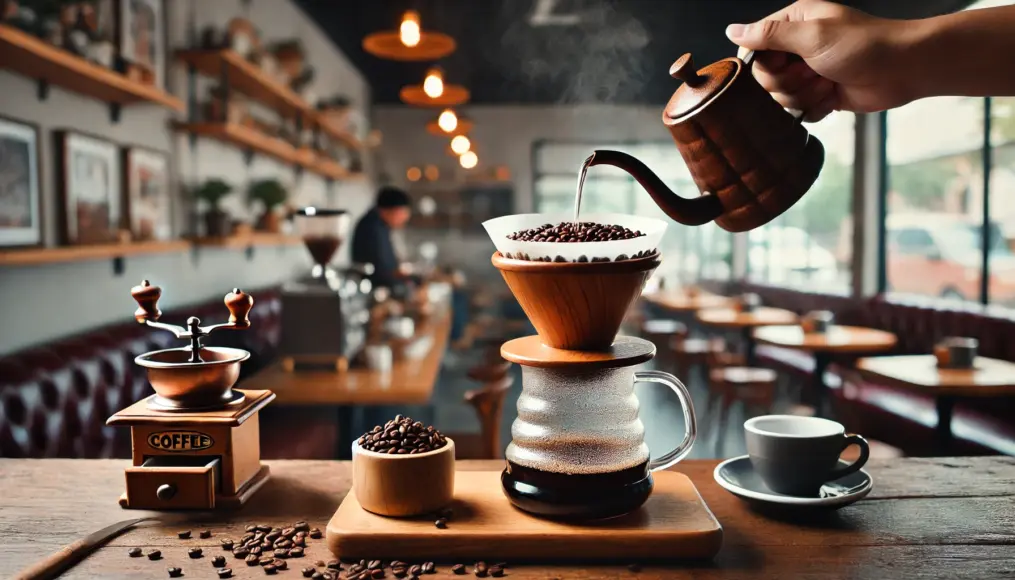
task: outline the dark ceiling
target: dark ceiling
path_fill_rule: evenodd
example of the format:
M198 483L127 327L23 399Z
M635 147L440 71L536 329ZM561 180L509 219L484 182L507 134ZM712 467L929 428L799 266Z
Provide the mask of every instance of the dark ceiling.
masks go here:
M699 66L737 53L724 34L727 23L754 21L788 4L788 0L325 0L297 0L304 10L312 17L364 74L372 87L374 103L398 103L398 92L403 85L420 84L430 63L400 63L375 58L361 50L362 39L370 32L396 30L405 9L420 11L423 30L444 31L458 41L458 50L438 63L445 71L445 82L465 85L472 93L472 104L518 103L537 104L574 103L618 103L665 104L677 83L666 74L671 63L684 52L691 52ZM847 4L884 17L922 17L956 10L969 4L969 0L842 0ZM553 6L553 15L577 15L577 25L572 22L536 26L529 22L538 5Z

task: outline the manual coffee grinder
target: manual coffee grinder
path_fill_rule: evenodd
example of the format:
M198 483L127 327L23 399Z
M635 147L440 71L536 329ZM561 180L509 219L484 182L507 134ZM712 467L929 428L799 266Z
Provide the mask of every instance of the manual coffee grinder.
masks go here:
M507 341L501 348L502 357L521 366L523 387L501 478L505 494L515 507L540 516L567 519L597 519L621 515L635 510L645 502L654 488L652 472L670 467L688 454L696 436L695 414L688 391L675 376L659 371L635 371L635 367L654 358L656 346L640 337L617 336L624 317L638 299L649 277L661 263L657 246L667 226L661 220L614 214L582 216L583 220L621 225L646 234L629 240L571 243L509 241L507 234L554 221L555 216L528 214L502 217L483 223L498 249L491 260L539 334ZM682 409L684 433L676 448L657 458L650 458L633 384L637 382L657 382L674 390Z
M126 491L118 501L123 508L161 510L235 508L246 502L268 479L269 467L260 463L258 412L276 397L269 390L240 390L232 388L239 376L241 363L249 358L249 352L240 349L202 345L202 339L219 330L250 328L248 314L254 304L251 296L237 289L225 296L225 304L230 314L226 323L203 327L199 318L189 317L186 328L160 322L161 312L157 305L162 290L145 280L130 291L139 306L134 317L139 323L172 333L176 338L190 340L189 346L143 353L135 358L135 363L145 368L155 394L133 404L110 417L106 424L131 426L132 466L125 471Z

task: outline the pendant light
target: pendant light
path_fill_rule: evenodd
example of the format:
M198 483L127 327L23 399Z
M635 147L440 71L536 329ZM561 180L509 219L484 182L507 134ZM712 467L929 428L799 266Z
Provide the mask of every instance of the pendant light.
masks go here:
M362 45L366 52L380 58L399 61L432 61L446 57L456 50L456 42L449 36L442 33L423 30L419 13L409 9L404 13L398 30L373 33L364 38Z
M472 121L466 117L455 112L454 110L447 108L436 118L428 122L426 126L427 131L435 136L446 137L452 137L458 135L464 135L470 133L474 125Z
M444 74L441 69L434 67L427 71L426 77L421 85L403 87L400 92L400 99L406 104L425 107L448 107L461 105L469 101L470 93L466 88L460 85L449 84L444 81Z
M478 158L477 154L473 151L467 151L459 157L460 166L466 169L471 169L475 167L478 163Z

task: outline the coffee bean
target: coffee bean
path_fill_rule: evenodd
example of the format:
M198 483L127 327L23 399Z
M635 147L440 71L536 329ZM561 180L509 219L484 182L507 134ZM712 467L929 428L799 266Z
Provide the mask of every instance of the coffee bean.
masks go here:
M221 545L223 549L229 551L233 549L234 545L234 544L233 540L229 539L225 539L221 540Z
M226 563L225 557L221 555L216 555L218 556L213 557L211 561L212 565L217 568L224 567Z
M291 537L295 532L295 528L291 527L287 527L289 528L285 528L281 531L281 535L284 537Z
M324 580L325 576L320 572L316 572L310 577L314 580Z
M255 524L250 524L252 525L247 525L245 528L245 532L252 533L257 531L258 526Z
M295 536L292 541L293 545L296 546L301 547L305 547L306 543L305 537Z
M435 521L435 527L440 528L438 529L443 529L447 528L447 520L444 518L440 518Z
M152 550L147 554L147 558L150 560L157 560L161 559L162 555L160 550Z
M385 578L385 571L381 569L376 569L371 571L370 576L374 579L378 579Z
M295 547L290 549L288 553L288 557L293 558L302 558L304 555L304 551L302 547Z
M392 574L397 578L405 578L408 574L407 569L403 567L397 567L392 569Z
M175 578L183 576L183 570L178 567L169 567L167 570L169 577Z
M232 551L235 558L240 559L246 558L250 553L248 549L240 547Z
M490 575L494 577L502 577L504 574L504 569L500 567L495 565L490 567L489 570Z
M287 558L288 556L288 550L283 548L278 548L273 551L274 557L279 558Z
M411 418L399 415L394 419L390 420L383 426L378 425L371 431L360 437L360 446L366 450L389 454L413 454L424 453L446 447L446 438L441 433L431 426L424 426L420 421L415 421ZM311 537L314 537L314 530L311 530Z
M318 560L314 562L314 565L318 567L322 567L326 566L331 567L332 562L336 564L336 566L340 565L338 560L333 560L327 564L322 560ZM338 568L336 567L336 569L340 569Z
M263 547L258 545L259 546L254 546L250 548L249 549L250 553L256 555L260 555L262 554L264 549Z
M636 563L631 563L633 564L628 565L628 570L632 572L640 572L642 569L641 565Z
M419 576L422 572L422 566L420 565L412 565L408 570L409 575Z
M262 555L259 561L259 565L262 567L273 563L275 559L272 555Z
M474 574L479 577L486 577L488 570L488 565L484 562L480 561L475 564L474 569Z
M310 530L309 535L312 539L320 539L323 535L320 529L318 528L314 528Z
M219 578L229 578L232 576L232 572L231 568L221 568L216 571Z
M245 562L249 567L257 566L260 562L260 556L254 554L250 554L245 558Z
M451 569L452 572L457 575L464 575L466 572L466 566L463 564L455 564Z
M266 575L275 575L277 571L276 567L272 564L268 564L262 568Z
M184 530L186 531L182 531L178 532L178 537L181 539L190 539L191 537L191 531L189 530Z
M277 570L286 570L288 566L286 561L281 559L275 559L272 564Z
M309 578L313 576L315 574L316 570L315 568L311 567L308 566L301 569L301 573L303 577Z
M269 525L265 524L260 524L256 526L257 531L258 531L266 533L273 531L273 527Z
M435 565L433 561L428 561L423 563L422 568L422 572L425 574L431 574L436 573Z
M143 551L140 547L135 547L128 550L128 555L131 557L139 557L143 555Z
M192 548L188 550L188 556L192 559L197 559L203 556L203 548Z

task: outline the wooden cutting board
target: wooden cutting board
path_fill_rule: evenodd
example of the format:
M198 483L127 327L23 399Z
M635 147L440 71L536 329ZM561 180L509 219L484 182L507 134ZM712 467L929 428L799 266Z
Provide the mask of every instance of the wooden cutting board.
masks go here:
M587 523L565 523L541 519L514 508L503 494L499 471L460 472L456 473L454 514L446 529L436 529L433 517L405 519L384 517L362 510L352 489L327 525L327 542L332 553L343 558L422 560L467 559L492 561L579 560L622 560L626 561L710 559L720 550L723 534L722 527L705 504L694 485L685 475L674 472L653 473L655 484L652 495L639 510L621 517Z

